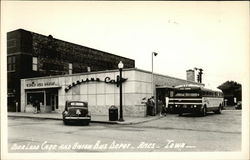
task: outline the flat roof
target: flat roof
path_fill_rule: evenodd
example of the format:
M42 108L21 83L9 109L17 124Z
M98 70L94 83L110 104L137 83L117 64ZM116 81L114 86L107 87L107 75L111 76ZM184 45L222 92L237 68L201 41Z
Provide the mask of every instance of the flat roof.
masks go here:
M118 68L113 70L107 70L101 71L87 72L71 74L61 75L46 76L40 77L26 78L22 80L28 80L43 79L54 78L63 77L67 77L81 75L86 75L97 74L106 73L119 72ZM191 81L184 79L174 77L166 75L155 73L153 74L159 76L160 76L173 79L185 81L189 83L194 83L200 85L204 85L204 84L196 82ZM136 68L126 68L122 70L125 71L137 71L146 73L151 74L152 74L152 72ZM155 88L160 88L165 87L163 86L158 86ZM167 87L168 87L170 86L165 86Z

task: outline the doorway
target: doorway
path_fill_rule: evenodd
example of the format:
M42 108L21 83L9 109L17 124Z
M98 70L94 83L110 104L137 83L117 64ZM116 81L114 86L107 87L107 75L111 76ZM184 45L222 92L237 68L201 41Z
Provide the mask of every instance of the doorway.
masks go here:
M156 107L156 114L159 114L162 109L159 107L163 107L158 104L159 102L160 101L166 108L168 104L168 100L171 95L173 95L174 89L175 88L167 87L160 87L156 88L156 94L157 98Z
M52 111L54 111L58 109L58 95L56 94L51 94L51 98L49 99L51 99L51 103Z
M47 89L46 92L46 106L49 106L51 109L51 111L56 111L58 108L58 89Z

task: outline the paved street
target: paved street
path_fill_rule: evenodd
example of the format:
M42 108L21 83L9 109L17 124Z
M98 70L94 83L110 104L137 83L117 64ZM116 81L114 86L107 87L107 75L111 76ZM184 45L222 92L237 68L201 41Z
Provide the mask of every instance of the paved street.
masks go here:
M168 114L166 117L156 120L139 124L127 125L118 125L91 123L90 126L66 126L59 120L52 120L24 118L19 118L9 117L8 122L8 132L9 152L110 152L117 151L121 152L128 151L133 151L140 152L149 151L158 152L173 151L177 152L182 151L241 151L241 111L233 111L225 111L220 115L212 113L205 117L200 117L193 115L185 115L181 117L174 114Z

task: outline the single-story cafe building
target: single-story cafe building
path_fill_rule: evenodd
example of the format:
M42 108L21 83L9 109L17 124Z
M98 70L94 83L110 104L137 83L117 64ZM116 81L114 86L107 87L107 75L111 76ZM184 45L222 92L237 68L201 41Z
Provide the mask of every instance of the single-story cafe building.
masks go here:
M32 101L37 100L41 103L41 112L56 112L61 113L64 109L66 100L76 100L88 102L89 109L92 115L108 115L110 106L115 105L119 109L120 96L119 87L116 82L119 74L119 70L109 70L107 71L89 72L85 73L66 75L42 77L23 79L21 81L21 112L33 112ZM172 77L158 74L154 74L153 82L153 90L152 87L152 73L150 72L134 68L131 68L122 70L122 75L126 80L122 83L123 93L122 92L123 100L123 112L124 116L134 116L141 117L146 116L147 111L145 100L155 95L157 99L161 99L164 104L165 97L168 97L171 90L174 86L182 84L197 84L202 85L202 84L194 82L194 72L191 70L187 70L187 80Z

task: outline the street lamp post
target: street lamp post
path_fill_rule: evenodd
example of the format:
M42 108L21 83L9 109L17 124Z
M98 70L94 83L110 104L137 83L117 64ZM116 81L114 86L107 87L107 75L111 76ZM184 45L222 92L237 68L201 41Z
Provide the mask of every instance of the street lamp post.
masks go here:
M155 55L156 57L158 53L154 52L152 52L152 69L151 80L151 84L152 96L154 96L154 80L153 69L153 58ZM156 111L156 109L155 104L154 102L154 107L153 105L154 108L155 113ZM153 98L155 98L155 103L156 102L156 97Z
M124 65L121 60L118 65L119 70L120 74L119 82L120 92L120 116L119 121L124 121L123 116L123 111L122 96L122 70L124 66Z

